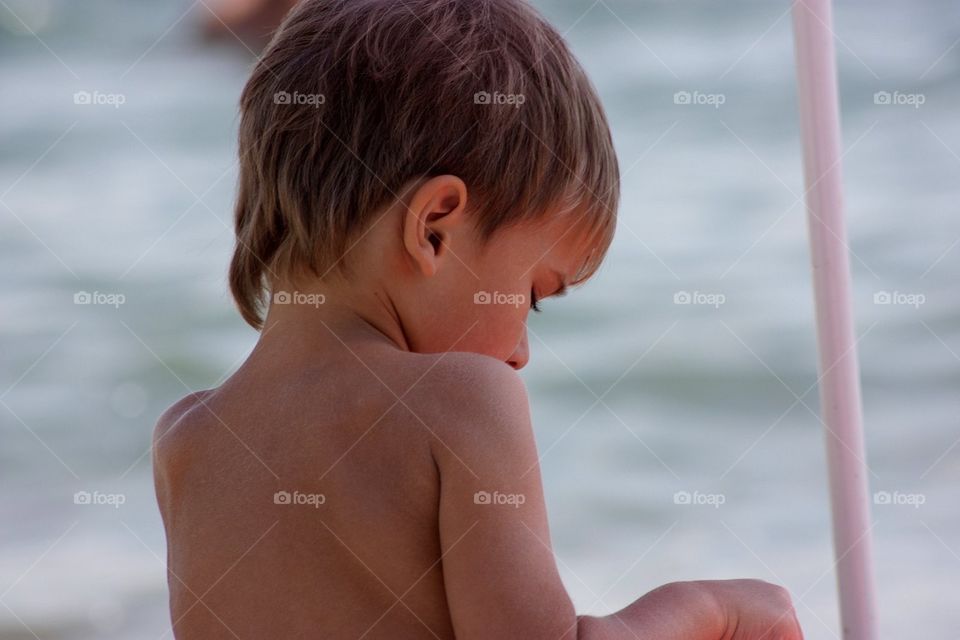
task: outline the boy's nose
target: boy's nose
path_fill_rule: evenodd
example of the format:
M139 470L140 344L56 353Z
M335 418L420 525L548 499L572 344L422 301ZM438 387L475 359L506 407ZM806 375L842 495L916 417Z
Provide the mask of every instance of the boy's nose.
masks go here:
M529 354L528 341L526 331L524 331L519 344L507 361L510 366L517 370L521 369L529 362Z

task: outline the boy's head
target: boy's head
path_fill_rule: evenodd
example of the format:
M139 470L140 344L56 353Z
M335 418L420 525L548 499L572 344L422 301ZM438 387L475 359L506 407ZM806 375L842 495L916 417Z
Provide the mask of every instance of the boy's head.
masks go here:
M266 294L281 282L311 279L357 281L377 271L377 286L385 286L414 351L441 351L451 347L474 322L483 344L458 343L457 350L483 352L509 361L520 337L532 295L543 297L588 278L597 269L612 238L619 196L619 171L606 119L594 89L558 33L522 0L304 0L288 17L253 72L241 98L240 177L236 216L237 245L230 267L230 288L247 323L262 327Z

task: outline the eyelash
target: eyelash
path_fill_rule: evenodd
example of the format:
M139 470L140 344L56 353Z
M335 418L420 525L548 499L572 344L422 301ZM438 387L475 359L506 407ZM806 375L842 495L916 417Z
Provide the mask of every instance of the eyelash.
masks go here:
M534 291L531 289L531 308L533 311L538 313L543 310L538 306L538 300Z

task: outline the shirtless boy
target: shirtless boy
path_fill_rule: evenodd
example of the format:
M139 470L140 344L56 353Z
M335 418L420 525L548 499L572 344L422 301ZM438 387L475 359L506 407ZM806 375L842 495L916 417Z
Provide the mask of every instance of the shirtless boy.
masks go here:
M619 197L619 173L608 126L596 93L559 35L523 0L306 0L295 8L256 66L241 98L236 244L228 279L241 314L261 335L250 357L222 386L184 397L161 416L153 436L156 489L168 541L168 576L173 633L180 639L372 638L730 640L793 640L803 637L785 589L757 580L689 581L665 584L608 617L577 615L561 582L552 552L527 397L518 371L528 360L525 317L540 302L594 274L612 240Z

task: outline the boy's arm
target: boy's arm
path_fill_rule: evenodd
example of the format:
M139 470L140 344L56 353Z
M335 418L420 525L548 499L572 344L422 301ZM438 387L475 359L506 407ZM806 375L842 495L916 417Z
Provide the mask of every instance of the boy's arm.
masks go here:
M514 371L493 360L472 361L468 385L459 374L452 376L458 383L445 397L458 411L438 434L433 450L440 474L441 487L439 521L444 581L456 637L460 640L499 638L515 638L555 640L632 638L642 640L718 640L726 630L721 608L707 591L692 583L674 583L656 589L618 613L605 617L577 617L558 573L550 541L535 444L530 423L528 401L522 381Z

